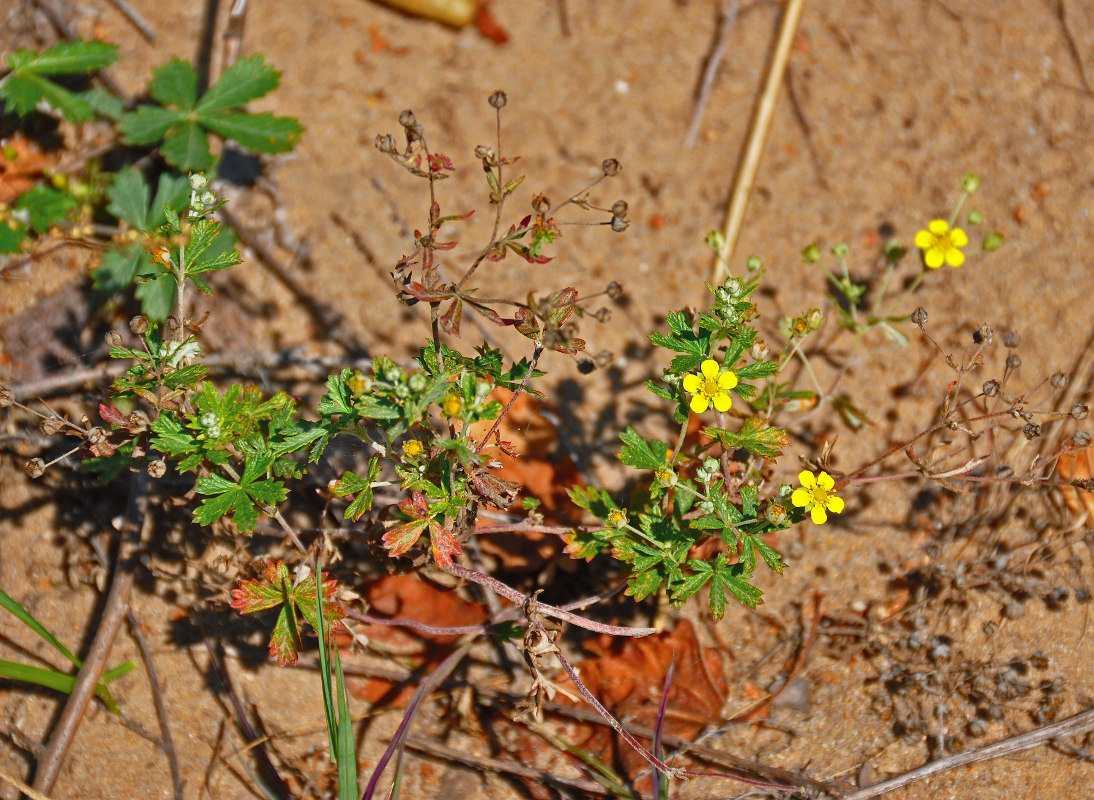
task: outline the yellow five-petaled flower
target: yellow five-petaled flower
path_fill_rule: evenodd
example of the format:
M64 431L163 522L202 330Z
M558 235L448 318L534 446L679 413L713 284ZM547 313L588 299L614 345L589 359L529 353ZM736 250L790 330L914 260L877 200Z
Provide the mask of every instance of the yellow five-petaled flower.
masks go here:
M718 412L725 412L730 408L732 400L728 392L738 384L737 376L731 371L720 372L719 363L712 359L705 359L700 366L701 375L689 374L684 377L682 386L686 392L694 395L690 402L690 407L693 412L701 414L713 405Z
M791 501L794 506L804 508L810 513L812 521L819 526L827 521L827 510L837 514L842 513L844 506L844 501L832 493L835 484L833 478L823 471L816 475L808 470L804 470L798 475L802 486L791 493Z
M936 219L929 222L928 229L919 231L915 238L915 245L924 251L924 259L927 266L932 269L941 267L944 262L956 268L964 262L965 256L959 248L966 246L969 241L965 232L959 228L951 229L946 220Z

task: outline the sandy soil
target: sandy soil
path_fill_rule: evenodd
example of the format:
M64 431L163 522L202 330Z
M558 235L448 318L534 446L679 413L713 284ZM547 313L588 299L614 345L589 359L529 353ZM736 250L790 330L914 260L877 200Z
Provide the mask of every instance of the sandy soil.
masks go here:
M421 317L396 304L385 272L409 248L401 228L424 225L423 186L408 179L371 146L377 133L397 132L399 111L413 108L431 143L462 167L442 188L446 214L484 207L482 181L470 151L494 137L489 92L502 87L509 96L501 133L532 190L560 198L596 177L602 158L617 157L625 169L596 199L629 201L632 226L622 237L591 228L569 228L549 268L501 267L481 283L494 296L572 285L594 292L613 279L624 284L630 303L607 325L587 330L593 348L616 352L616 370L583 377L563 358L550 363L547 390L566 411L569 437L591 443L589 471L612 486L611 432L593 424L604 402L615 419L642 424L647 411L617 387L639 384L662 367L645 359L644 337L669 309L703 302L711 265L702 237L719 226L780 14L776 3L749 3L741 13L693 148L684 145L700 76L715 35L715 2L646 0L492 3L493 14L511 38L499 46L471 28L457 32L362 0L333 0L322 4L257 3L248 15L242 51L265 54L283 73L281 89L254 107L299 118L308 130L294 154L269 161L265 176L273 195L237 193L232 208L269 239L277 221L309 250L308 267L293 274L344 319L367 352L405 355L422 334ZM1070 371L1090 337L1090 253L1094 251L1094 145L1089 134L1094 107L1094 6L1080 2L833 0L807 3L789 65L794 93L781 96L734 264L760 254L769 271L760 304L772 337L778 317L826 305L823 275L799 258L805 243L848 241L858 276L866 278L882 225L908 243L928 218L947 215L960 173L976 171L984 184L972 202L1008 239L1003 251L931 274L913 301L930 312L930 331L947 351L960 351L981 323L1022 333L1020 384L1030 388L1056 370ZM788 577L766 583L768 617L732 608L715 632L732 647L730 674L738 677L800 623L798 610L817 590L832 617L901 602L891 579L931 559L931 524L958 514L942 502L917 517L910 503L919 486L902 483L850 496L844 524L793 533ZM874 780L924 763L938 720L927 718L925 735L894 736L901 713L877 700L876 661L819 645L806 671L808 703L773 711L773 726L735 728L713 745L825 779L856 780L865 761ZM27 486L14 459L4 458L0 493L0 584L69 643L84 643L100 596L90 585L66 579L66 563L91 561L80 538L122 512L124 497L103 491L57 498L49 483ZM202 649L174 636L188 600L146 580L135 606L160 670L188 797L243 797L250 763L229 753L240 744ZM931 421L950 374L920 337L906 350L878 338L858 356L842 386L875 421L857 435L827 415L800 432L784 468L839 433L835 467L849 470ZM1002 598L988 591L929 621L930 633L949 635L968 661L992 665L1041 651L1050 663L1036 676L1064 679L1063 716L1089 706L1094 691L1088 607L1070 599L1057 610L1033 597L1021 619L1001 618ZM171 797L165 760L152 744L99 710L85 720L54 797ZM80 0L72 23L79 33L121 43L122 58L110 73L127 94L138 92L156 63L197 54L206 7L133 0L159 37L154 45L142 40L107 1ZM1090 764L1044 748L946 774L891 794L904 798L1077 797L1094 782ZM210 320L209 338L225 350L246 339L258 348L304 345L329 353L326 325L258 266L241 270L229 293L237 307ZM230 658L231 679L272 731L310 733L283 746L299 756L322 751L316 676ZM31 763L22 743L43 741L59 705L56 696L0 682L0 771L26 777ZM435 762L414 762L405 796L514 796L513 785ZM69 259L19 274L2 289L5 318L30 308L79 276L83 263ZM1090 585L1090 552L1060 547L1057 563L1044 566L1045 583L1076 590ZM127 714L149 732L158 730L146 681L138 669L117 685ZM47 648L10 618L0 618L0 657L54 660ZM1018 702L974 746L1036 725ZM361 763L370 765L397 720L389 713L369 728ZM1001 535L1032 543L1042 507L1032 500L1025 520ZM704 781L678 787L678 797L722 796L738 788ZM488 214L481 212L457 237L471 245L488 233ZM347 221L376 261L365 259L331 215ZM132 637L121 637L111 663L138 656ZM34 46L30 30L13 26L6 45ZM741 685L730 682L727 710L748 705ZM1002 347L989 354L986 378L1002 372ZM5 380L26 381L30 366L13 363ZM498 338L515 355L519 340ZM488 755L484 741L463 743Z

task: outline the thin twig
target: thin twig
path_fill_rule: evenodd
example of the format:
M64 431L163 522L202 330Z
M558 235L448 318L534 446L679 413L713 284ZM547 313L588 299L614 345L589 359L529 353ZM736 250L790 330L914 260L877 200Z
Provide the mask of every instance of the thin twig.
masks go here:
M691 120L684 142L686 148L692 148L714 85L717 72L729 43L730 36L736 25L739 13L739 0L723 0L718 6L718 26L714 45L706 61Z
M151 27L137 11L125 0L108 0L150 43L156 43L156 38L154 32Z
M143 634L140 623L131 609L127 615L131 631L141 653L146 669L152 694L153 703L158 719L161 732L161 747L168 761L176 800L183 800L185 783L182 779L177 756L170 730L167 708L162 695L162 687L158 678L151 651Z
M235 0L230 10L227 24L223 36L224 46L221 69L222 73L235 63L240 53L247 10L247 0Z
M410 736L406 742L408 747L435 757L466 765L490 773L505 773L533 781L538 785L556 785L568 787L590 794L612 795L611 791L603 785L584 779L559 776L511 761L472 755L456 749L444 746L418 736Z
M724 230L725 241L716 258L712 272L712 283L720 284L725 276L730 259L733 255L770 126L779 91L805 0L788 0L781 23L779 35L763 89L758 97L745 150L741 160L727 212Z
M59 719L49 739L44 755L38 762L33 787L37 791L48 795L52 790L76 732L98 683L122 622L127 615L137 559L136 555L148 506L147 488L148 476L144 470L135 473L130 487L128 505L121 531L113 578L95 636Z
M1067 20L1065 0L1056 0L1055 7L1055 12L1063 34L1070 56L1076 65L1080 80L1084 90L1087 94L1091 94L1091 87L1087 77L1085 67L1080 50L1072 34Z
M1013 736L991 745L936 760L910 771L873 785L845 795L842 800L868 800L904 786L965 765L1016 754L1061 737L1080 735L1094 730L1094 708L1066 719L1023 734Z

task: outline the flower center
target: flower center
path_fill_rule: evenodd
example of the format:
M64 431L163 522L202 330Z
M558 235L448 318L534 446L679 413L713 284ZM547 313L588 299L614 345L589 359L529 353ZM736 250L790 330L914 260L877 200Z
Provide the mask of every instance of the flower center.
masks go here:
M713 397L719 393L720 389L717 380L713 379L708 379L703 381L701 388L701 393L708 397Z
M947 251L953 248L953 243L952 245L950 234L947 233L937 237L936 246L941 249Z
M814 486L812 492L815 504L824 506L827 500L827 492L820 484Z

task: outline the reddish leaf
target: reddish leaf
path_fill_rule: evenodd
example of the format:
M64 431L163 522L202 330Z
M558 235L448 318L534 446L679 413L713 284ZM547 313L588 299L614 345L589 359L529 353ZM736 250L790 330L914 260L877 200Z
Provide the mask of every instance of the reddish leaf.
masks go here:
M428 520L414 520L387 531L381 538L384 547L392 558L398 557L406 553L418 540L428 524Z
M127 416L115 407L103 404L99 404L99 409L100 417L109 424L129 429L130 425Z
M442 526L436 523L429 523L431 544L434 560L443 567L450 568L453 564L453 556L461 554L461 546L450 532Z

